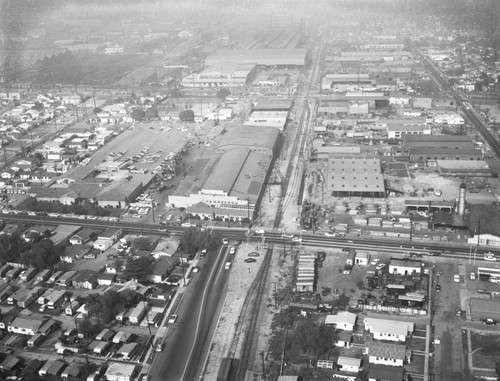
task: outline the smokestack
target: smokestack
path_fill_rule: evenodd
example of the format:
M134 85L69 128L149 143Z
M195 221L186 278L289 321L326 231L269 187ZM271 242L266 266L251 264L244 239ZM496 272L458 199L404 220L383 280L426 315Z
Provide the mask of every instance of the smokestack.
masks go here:
M465 212L465 207L466 201L465 196L466 198L466 185L463 181L460 185L459 191L458 210L458 214L462 216Z

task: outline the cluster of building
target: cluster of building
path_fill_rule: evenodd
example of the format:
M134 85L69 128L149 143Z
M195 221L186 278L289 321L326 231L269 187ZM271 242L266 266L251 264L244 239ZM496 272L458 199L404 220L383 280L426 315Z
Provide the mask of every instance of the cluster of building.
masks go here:
M404 366L412 361L413 354L408 343L414 331L414 323L410 322L372 317L365 317L361 323L356 314L344 310L333 315L326 315L325 324L334 326L338 331L338 336L334 345L340 349L340 354L336 360L318 360L316 366L327 369L333 369L333 378L356 380L358 375L362 371L367 373L368 380L389 380L400 381L404 379L405 371ZM354 341L363 348L362 355L353 355L352 350ZM336 366L334 371L334 363Z

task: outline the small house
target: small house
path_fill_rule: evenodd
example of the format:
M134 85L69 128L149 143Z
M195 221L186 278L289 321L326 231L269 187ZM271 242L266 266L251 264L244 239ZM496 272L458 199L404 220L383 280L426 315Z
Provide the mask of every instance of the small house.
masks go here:
M357 319L357 315L353 313L346 311L342 311L334 315L327 315L325 320L325 324L330 325L335 325L336 329L347 331L353 331Z
M345 372L356 373L360 371L361 365L361 359L349 357L341 356L339 356L337 362L338 369Z

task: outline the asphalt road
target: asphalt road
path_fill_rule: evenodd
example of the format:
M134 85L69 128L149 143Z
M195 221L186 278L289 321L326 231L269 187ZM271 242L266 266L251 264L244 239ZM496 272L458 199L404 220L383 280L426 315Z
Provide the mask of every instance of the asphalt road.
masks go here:
M198 379L204 365L205 360L218 319L220 309L224 300L225 288L229 272L224 268L229 256L227 246L223 246L218 252L208 252L206 258L200 264L202 269L191 282L185 293L177 311L178 318L175 324L170 324L164 339L165 347L162 353L157 353L149 373L152 380L193 380Z

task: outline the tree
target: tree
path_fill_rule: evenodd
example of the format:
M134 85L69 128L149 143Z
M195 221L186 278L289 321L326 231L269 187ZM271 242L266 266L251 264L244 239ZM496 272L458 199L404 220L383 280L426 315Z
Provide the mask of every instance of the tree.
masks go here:
M124 276L127 280L134 279L141 281L145 280L146 276L151 274L154 267L153 263L154 259L148 256L138 258L136 261L129 257L125 265Z
M181 240L181 247L184 252L190 254L194 254L198 251L204 248L209 248L214 246L215 241L211 240L210 235L207 231L202 232L199 228L192 227L187 230L184 233Z
M184 110L179 113L179 117L180 121L187 122L194 122L195 115L193 110L187 109L189 110Z
M37 101L32 108L33 109L37 110L38 111L43 111L44 109L44 105L40 102Z
M143 121L143 120L145 116L145 111L141 108L137 108L132 111L131 116L135 121L139 121L139 122Z
M231 94L229 90L230 89L225 88L221 88L217 93L217 99L223 101Z
M477 81L474 85L474 91L481 92L483 88L483 83L481 81Z
M144 251L150 251L154 249L154 248L151 241L146 237L140 237L136 239L135 239L132 246L133 246L134 249Z
M158 110L156 106L151 106L153 107L148 108L145 113L145 118L149 120L152 119L158 119L159 117Z

